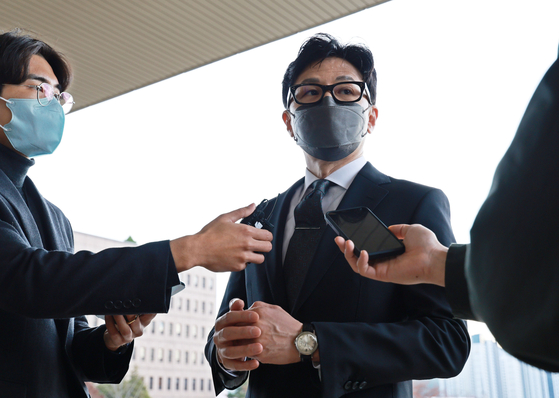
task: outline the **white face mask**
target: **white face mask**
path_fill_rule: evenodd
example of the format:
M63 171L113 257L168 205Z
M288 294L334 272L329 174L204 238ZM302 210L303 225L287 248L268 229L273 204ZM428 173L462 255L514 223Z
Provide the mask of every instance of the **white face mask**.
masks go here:
M308 105L301 105L292 113L294 138L297 143L306 152L315 158L327 161L335 161L345 158L355 151L367 133L368 121L365 109L358 103L337 104L330 96L325 96L319 103Z
M10 122L4 126L0 125L14 149L28 157L31 157L53 153L60 143L62 138L65 120L65 115L62 107L58 101L53 100L48 105L44 106L38 103L37 99L22 99L12 98L8 100L4 98L0 97L0 99L5 101L12 114L12 118Z

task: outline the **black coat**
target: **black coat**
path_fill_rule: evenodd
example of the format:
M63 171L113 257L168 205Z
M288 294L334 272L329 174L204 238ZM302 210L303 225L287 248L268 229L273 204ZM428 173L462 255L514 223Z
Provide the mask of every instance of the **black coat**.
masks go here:
M168 242L161 242L133 248L110 249L95 255L89 252L73 253L73 235L70 224L61 211L41 196L30 179L26 178L23 189L27 204L0 166L0 397L63 397L63 392L50 390L56 386L67 386L66 395L73 397L88 397L84 381L119 383L126 373L132 349L120 355L107 351L103 341L104 326L90 329L83 314L110 314L167 312L170 298L170 287L179 282L171 256Z
M497 168L489 195L476 218L471 233L471 245L450 247L447 261L446 284L453 310L460 316L485 322L497 340L506 351L526 362L549 371L559 372L559 139L559 59L546 73L530 102L511 145Z

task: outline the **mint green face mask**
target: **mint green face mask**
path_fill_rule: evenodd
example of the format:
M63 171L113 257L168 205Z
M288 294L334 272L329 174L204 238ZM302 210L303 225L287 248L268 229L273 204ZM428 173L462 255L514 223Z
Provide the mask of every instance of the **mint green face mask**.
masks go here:
M0 96L0 99L4 100L12 113L12 120L4 126L0 125L14 149L28 157L38 156L53 153L60 143L62 138L65 120L64 110L58 101L54 100L44 107L38 103L37 99L22 99L12 98L8 100Z

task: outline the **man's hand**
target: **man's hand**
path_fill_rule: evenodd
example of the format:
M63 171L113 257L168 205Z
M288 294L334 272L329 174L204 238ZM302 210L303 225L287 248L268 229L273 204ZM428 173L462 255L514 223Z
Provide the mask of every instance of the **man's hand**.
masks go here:
M237 371L249 371L257 368L259 365L258 361L254 359L246 359L254 357L262 352L262 345L253 340L261 335L261 331L255 324L259 318L257 313L250 311L244 311L244 302L240 299L234 299L229 303L230 311L216 320L213 339L216 349L218 361L227 369Z
M184 271L196 266L202 266L213 272L240 271L244 269L247 263L261 264L264 260L263 253L268 252L273 248L271 243L273 236L271 232L243 224L237 224L236 221L248 216L255 210L256 205L252 204L246 207L221 215L204 227L201 231L194 235L172 240L170 244L172 253L178 272Z
M420 225L402 225L390 225L389 229L395 234L397 238L402 239L406 249L405 253L396 257L385 260L379 260L369 263L369 257L367 252L363 250L358 258L354 253L354 245L352 241L346 241L341 237L336 237L335 241L353 270L363 276L375 280L408 285L412 284L427 283L445 286L445 263L448 249L439 242L433 232Z
M103 337L106 346L110 351L115 351L120 347L133 341L134 338L142 336L144 328L147 327L156 315L157 314L146 314L142 315L113 315L115 316L107 315L105 317L106 330Z
M296 337L302 330L302 323L295 319L279 306L257 301L250 307L248 312L252 312L258 314L259 318L254 324L261 330L261 335L253 340L262 346L262 353L251 356L262 363L273 364L287 364L300 362L300 356L295 346L294 342Z

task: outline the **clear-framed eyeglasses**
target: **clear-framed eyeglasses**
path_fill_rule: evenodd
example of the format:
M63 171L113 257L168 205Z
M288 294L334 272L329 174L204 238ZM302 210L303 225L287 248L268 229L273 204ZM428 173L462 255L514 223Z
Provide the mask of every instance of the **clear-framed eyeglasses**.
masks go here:
M75 102L72 95L67 92L57 93L53 86L44 82L39 85L33 85L11 84L6 83L5 85L18 86L32 88L36 89L37 95L37 100L41 106L47 106L54 98L58 101L63 108L64 114L68 114L72 108Z
M361 100L365 91L367 95L366 97L370 104L371 103L369 91L365 82L355 81L357 82L341 82L330 85L312 84L300 84L289 87L291 96L296 103L301 105L319 103L323 98L326 92L330 92L334 100L339 103L353 103Z

